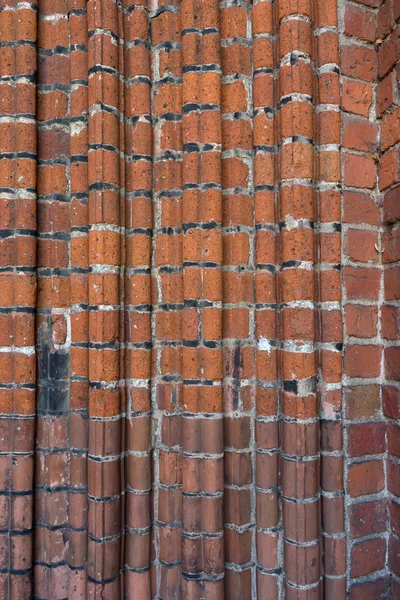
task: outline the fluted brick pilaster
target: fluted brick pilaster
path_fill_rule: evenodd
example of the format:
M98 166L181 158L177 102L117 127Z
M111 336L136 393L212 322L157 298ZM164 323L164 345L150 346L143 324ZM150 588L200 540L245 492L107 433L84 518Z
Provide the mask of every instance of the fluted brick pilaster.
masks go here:
M123 0L39 0L38 4L3 1L0 9L0 598L46 600L118 598L166 600L351 599L399 594L399 555L398 232L398 11L392 2L316 0Z

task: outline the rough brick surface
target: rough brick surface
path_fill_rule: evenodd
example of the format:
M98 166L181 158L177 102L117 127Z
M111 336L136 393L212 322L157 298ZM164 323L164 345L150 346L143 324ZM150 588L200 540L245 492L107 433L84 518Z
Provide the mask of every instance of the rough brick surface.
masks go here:
M400 92L400 6L397 0L252 0L40 0L36 3L0 0L0 598L6 600L113 600L119 598L134 600L359 600L400 597Z
M387 546L387 569L392 578L390 592L394 598L399 595L399 558L399 533L398 520L400 500L399 471L400 448L398 442L400 438L400 420L398 414L390 408L390 398L394 409L399 396L400 364L399 346L400 332L399 310L400 290L399 278L400 268L400 234L399 175L398 170L394 168L392 177L387 176L383 166L380 187L383 193L383 205L381 231L383 282L380 295L381 305L380 332L383 348L381 379L384 383L382 390L382 407L387 426L387 441L385 458L387 478L388 515L389 519ZM380 118L381 140L381 164L395 163L399 156L400 128L398 74L400 56L398 42L393 45L393 41L399 33L399 8L397 2L386 0L379 10L378 17L378 35L382 41L378 54L380 80L378 84L377 107L377 114Z

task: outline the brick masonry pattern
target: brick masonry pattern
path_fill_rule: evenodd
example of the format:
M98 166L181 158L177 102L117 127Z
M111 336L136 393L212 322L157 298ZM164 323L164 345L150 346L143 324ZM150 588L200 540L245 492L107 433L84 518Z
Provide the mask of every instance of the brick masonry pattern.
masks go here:
M400 0L270 0L41 0L37 2L0 0L0 600L75 600L223 600L356 600L400 598L400 239L400 93Z

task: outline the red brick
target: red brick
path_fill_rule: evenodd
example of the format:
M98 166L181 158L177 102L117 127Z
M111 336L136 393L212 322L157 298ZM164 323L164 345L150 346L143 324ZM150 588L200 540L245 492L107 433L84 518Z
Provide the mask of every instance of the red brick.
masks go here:
M344 181L345 185L353 187L368 188L372 189L374 187L376 179L376 164L373 158L367 156L363 156L347 153L343 155L344 175Z
M400 458L400 430L399 426L392 423L388 423L388 453L396 457Z
M384 538L376 538L378 539L368 540L357 543L352 547L351 556L351 577L359 577L368 575L383 568L385 563L386 541Z
M391 300L398 300L400 295L399 289L400 281L400 267L393 267L395 268L385 269L384 276L385 299L390 301Z
M387 305L383 305L381 313L382 329L382 337L391 340L396 340L400 339L400 308L398 307Z
M345 254L352 260L362 262L376 262L378 259L378 253L376 248L378 237L376 232L370 231L352 229L348 229L346 233L344 249Z
M367 81L374 81L377 75L378 62L376 53L374 49L363 47L365 46L350 45L341 47L341 64L343 74L352 77L361 79Z
M395 220L400 213L400 191L398 187L388 192L384 196L384 200L383 204L384 212L384 221L391 221Z
M345 315L346 331L347 335L356 337L365 338L374 337L377 335L378 313L377 308L368 306L351 304L347 304L345 308Z
M384 355L385 367L385 375L388 380L393 380L400 381L400 347L389 347L385 349Z
M383 409L384 415L394 419L399 418L400 414L400 396L397 389L393 387L389 386L383 386L382 394L383 400Z
M383 151L387 150L391 146L395 145L400 139L400 109L398 108L392 112L388 114L383 116L381 126L381 146Z
M384 452L386 447L386 424L382 423L370 422L371 423L354 424L349 427L348 438L348 452L349 456L362 456L372 454L380 454Z
M396 28L389 37L379 46L378 53L379 73L379 77L382 78L389 73L392 68L396 62L398 58L399 48L399 32Z
M332 144L339 143L340 139L340 113L333 111L326 110L319 113L318 116L319 121L318 126L320 141L319 139L320 144ZM304 122L303 118L300 123ZM302 107L302 104L298 105ZM309 106L305 104L304 106Z
M381 370L380 361L381 363L382 348L378 346L366 345L358 345L348 345L345 350L344 367L346 374L351 377L378 377Z
M395 74L396 73L392 72L383 79L377 86L377 107L376 112L378 117L389 108L395 104L396 100L395 94L396 84Z
M253 34L272 33L273 29L272 6L267 3L259 3L254 6L252 18L253 22Z
M386 502L381 500L371 502L365 502L354 504L352 504L348 507L349 519L352 537L361 537L377 533L384 532L386 528L387 518L388 514Z
M400 572L399 564L400 556L400 543L398 538L392 535L389 539L388 565L394 575L398 576Z
M345 393L346 403L345 410L347 418L351 420L367 419L370 418L378 417L380 406L380 397L378 384L370 384L368 385L362 384L346 388Z
M398 229L386 231L382 236L382 242L384 250L382 257L382 262L386 264L399 262L400 258L400 230Z
M346 4L344 19L345 30L345 34L363 39L371 42L375 42L376 34L376 13L350 4Z
M348 299L359 299L378 300L380 281L380 270L376 269L360 267L344 267L344 282Z
M343 90L342 94L343 110L368 117L370 108L372 104L372 88L370 84L344 79L343 82Z
M351 464L348 469L348 480L349 492L352 497L369 494L373 494L382 491L384 484L384 477L382 461L378 460L372 460Z
M384 189L396 183L398 183L399 179L399 157L397 149L391 149L383 154L380 160L379 167L379 176L380 188Z
M378 126L365 119L358 119L354 117L343 116L343 147L351 149L371 153L376 149L378 141Z
M387 579L382 578L378 578L377 580L370 582L368 581L361 583L354 584L351 588L350 593L350 600L363 600L367 598L370 600L379 600L387 594L388 590L388 583Z
M348 223L360 224L379 225L381 221L380 212L380 207L367 192L353 192L347 191L343 193L344 199L344 221Z
M377 33L378 39L382 40L389 34L390 34L394 26L394 15L393 10L394 4L393 0L386 0L380 7L378 14L378 29Z
M390 458L389 458L387 462L387 487L390 492L397 496L400 496L400 481L399 477L400 473L400 467L397 460L396 462Z

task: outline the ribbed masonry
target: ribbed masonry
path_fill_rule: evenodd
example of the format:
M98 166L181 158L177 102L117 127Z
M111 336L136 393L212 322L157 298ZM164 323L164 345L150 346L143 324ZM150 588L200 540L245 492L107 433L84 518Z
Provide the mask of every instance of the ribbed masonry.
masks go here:
M0 600L341 600L400 599L400 7L398 0L113 0L0 0Z

